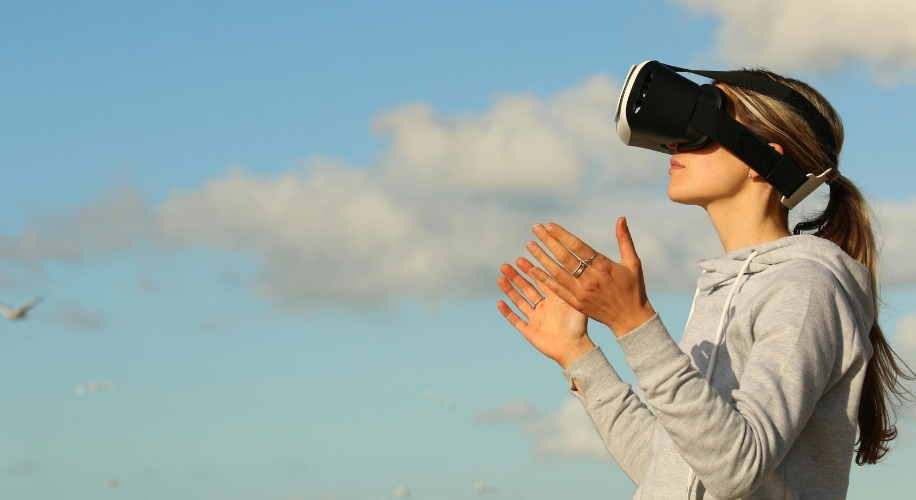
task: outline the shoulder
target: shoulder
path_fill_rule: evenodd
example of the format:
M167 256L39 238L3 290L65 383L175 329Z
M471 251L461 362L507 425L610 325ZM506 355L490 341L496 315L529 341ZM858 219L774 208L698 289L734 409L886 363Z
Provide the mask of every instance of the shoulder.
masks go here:
M833 296L837 293L842 293L842 288L833 272L825 266L814 261L802 258L793 259L770 266L759 274L760 282L769 290L795 291L791 295L802 293Z
M796 258L772 265L764 272L780 279L795 283L813 282L821 284L828 283L838 284L834 274L829 268L822 264L806 258Z
M752 295L748 303L750 307L749 313L759 328L766 324L782 328L790 324L807 329L815 325L826 334L830 330L838 330L832 327L843 322L842 318L854 312L855 306L850 303L841 285L831 270L820 264L807 259L799 258L773 265L758 274L756 286L748 290Z

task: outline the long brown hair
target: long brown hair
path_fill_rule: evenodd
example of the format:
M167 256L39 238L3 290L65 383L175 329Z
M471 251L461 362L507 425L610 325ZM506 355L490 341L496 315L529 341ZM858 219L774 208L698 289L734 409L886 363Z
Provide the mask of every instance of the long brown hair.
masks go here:
M781 145L786 156L807 173L818 175L832 167L835 172L829 185L829 198L823 211L799 222L792 230L793 234L811 234L832 241L869 270L875 316L869 335L874 352L867 365L858 412L859 434L856 451L856 463L860 465L877 463L890 450L889 443L897 437L896 410L902 400L912 400L912 395L902 383L904 379L913 380L916 376L887 342L878 321L879 300L876 276L878 255L867 203L858 188L847 178L837 173L838 168L820 146L816 135L801 115L788 104L753 91L730 85L718 83L729 95L735 107L737 119L765 141ZM830 123L839 155L844 139L843 125L838 114L821 94L805 83L760 69L752 69L747 71L767 76L796 90L817 107ZM780 204L778 193L774 189L773 208L782 210L783 219L788 229L788 210Z

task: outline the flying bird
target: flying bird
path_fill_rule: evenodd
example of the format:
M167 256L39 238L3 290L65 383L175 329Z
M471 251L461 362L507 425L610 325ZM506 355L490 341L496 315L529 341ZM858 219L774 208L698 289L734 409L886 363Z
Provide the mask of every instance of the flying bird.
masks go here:
M23 303L15 309L8 306L0 302L0 312L10 320L20 320L24 318L29 311L42 301L40 297L36 297Z
M87 393L98 393L105 390L112 391L110 390L115 390L115 384L108 382L91 382L91 383L84 385L77 386L74 390L74 394L77 396L81 396Z
M428 390L423 392L423 396L428 399L430 399L442 404L451 409L455 408L453 401L445 395L441 393L433 391Z

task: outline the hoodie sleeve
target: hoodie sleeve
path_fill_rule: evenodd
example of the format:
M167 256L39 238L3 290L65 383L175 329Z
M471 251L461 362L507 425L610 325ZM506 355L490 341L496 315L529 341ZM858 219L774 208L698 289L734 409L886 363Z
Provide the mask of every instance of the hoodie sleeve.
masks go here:
M734 404L724 400L673 341L657 315L644 324L618 340L659 422L669 435L683 458L694 470L708 491L717 498L741 498L753 492L779 465L803 429L820 397L827 390L843 346L843 326L838 308L846 299L833 284L807 276L786 280L763 295L752 310L754 343L737 388L732 394ZM845 325L853 334L856 327Z
M624 382L609 363L600 348L596 347L582 356L565 370L563 374L567 377L570 392L579 398L609 451L624 471L637 486L642 485L651 457L651 445L656 418L633 392L631 385ZM577 381L582 392L577 391L573 380Z

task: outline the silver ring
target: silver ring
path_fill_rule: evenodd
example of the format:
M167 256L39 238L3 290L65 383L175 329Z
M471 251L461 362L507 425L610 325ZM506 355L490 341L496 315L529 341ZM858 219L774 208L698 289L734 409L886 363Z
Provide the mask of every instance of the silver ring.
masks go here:
M592 265L593 259L598 256L598 252L596 249L595 252L593 256L587 259L581 261L585 264L588 265Z
M543 297L543 296L537 300L532 306L532 309L535 309L540 302L544 300L545 300L546 297Z
M580 261L579 266L570 274L574 277L578 277L583 273L587 266L585 262L584 261Z

